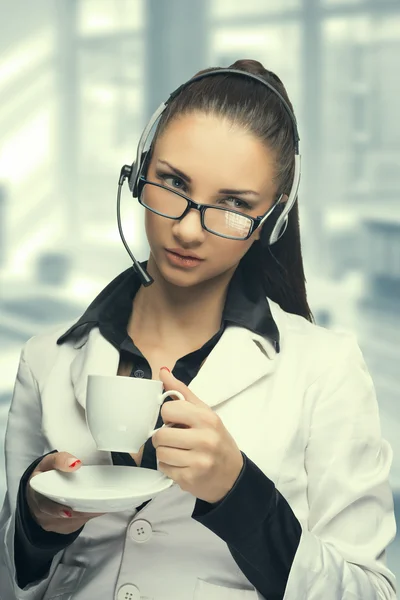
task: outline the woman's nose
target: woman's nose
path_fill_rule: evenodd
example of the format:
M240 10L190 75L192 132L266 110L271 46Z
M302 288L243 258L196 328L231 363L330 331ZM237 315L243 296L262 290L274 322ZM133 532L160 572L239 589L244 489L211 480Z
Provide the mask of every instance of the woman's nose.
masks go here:
M206 232L202 227L201 222L201 215L199 211L195 209L191 209L181 220L175 222L173 228L173 233L180 239L185 242L202 241Z

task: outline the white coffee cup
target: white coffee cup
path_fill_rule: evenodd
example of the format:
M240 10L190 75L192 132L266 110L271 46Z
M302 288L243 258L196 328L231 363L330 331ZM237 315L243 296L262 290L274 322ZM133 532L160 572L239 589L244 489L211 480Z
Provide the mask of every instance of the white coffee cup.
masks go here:
M96 444L98 450L137 453L145 442L159 429L154 429L159 413L160 407L167 396L175 396L184 401L184 396L178 391L170 390L163 393L163 383L158 380L141 379L123 376L89 375L87 385L86 408L86 421L90 432Z

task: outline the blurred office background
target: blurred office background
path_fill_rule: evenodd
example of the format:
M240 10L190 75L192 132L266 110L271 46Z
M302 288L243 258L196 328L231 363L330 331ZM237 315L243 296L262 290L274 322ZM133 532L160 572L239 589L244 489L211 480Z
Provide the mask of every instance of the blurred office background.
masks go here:
M21 347L28 338L46 328L76 319L107 282L131 264L118 236L115 214L115 194L120 167L134 159L136 144L148 116L175 87L205 66L227 66L238 58L255 58L281 77L293 102L299 123L303 170L300 198L304 255L310 303L319 325L355 331L376 385L383 432L394 451L392 481L398 518L400 510L400 213L400 120L397 113L400 90L400 0L105 0L0 0L0 438L2 442ZM125 189L123 212L126 234L141 261L148 253L142 222L143 215ZM388 563L400 578L400 542L398 538L389 548ZM0 457L0 502L4 493L3 453Z

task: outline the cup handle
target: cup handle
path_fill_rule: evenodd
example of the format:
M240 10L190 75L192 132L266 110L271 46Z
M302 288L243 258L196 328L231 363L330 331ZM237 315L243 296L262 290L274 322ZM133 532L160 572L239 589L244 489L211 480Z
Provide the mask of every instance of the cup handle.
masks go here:
M184 401L185 399L182 393L178 391L172 390L170 390L163 393L160 398L162 402L164 401L166 397L171 396L177 396L179 400L183 400ZM166 427L172 427L175 425L172 423L168 424L165 424L162 426L158 428L152 430L149 434L149 438L153 436L155 432L159 431L161 428Z

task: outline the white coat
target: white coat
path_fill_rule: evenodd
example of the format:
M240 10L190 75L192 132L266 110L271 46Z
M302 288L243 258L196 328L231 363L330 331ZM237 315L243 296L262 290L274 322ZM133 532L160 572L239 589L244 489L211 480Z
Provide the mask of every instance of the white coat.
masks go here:
M353 334L330 331L312 324L300 317L285 312L269 299L270 308L281 335L281 352L277 354L270 341L239 326L229 325L189 387L202 400L216 411L242 451L273 481L301 523L302 534L286 588L284 600L370 600L395 598L396 579L385 565L385 550L396 534L392 493L387 480L393 457L391 447L381 436L378 407L373 384ZM18 485L23 472L39 456L54 449L70 451L86 464L113 464L110 453L97 451L84 421L87 374L116 374L120 353L95 328L76 343L55 344L66 328L32 337L23 348L7 426L5 450L8 491L0 518L0 600L191 600L254 600L262 598L237 566L224 542L191 517L196 499L175 484L137 513L135 509L91 519L74 543L54 558L48 577L21 590L16 584L13 557L14 520Z

